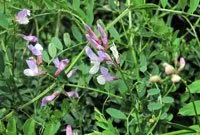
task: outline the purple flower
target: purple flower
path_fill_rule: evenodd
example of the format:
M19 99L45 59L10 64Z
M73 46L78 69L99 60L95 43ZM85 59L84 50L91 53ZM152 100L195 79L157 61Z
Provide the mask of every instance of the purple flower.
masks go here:
M56 98L60 93L59 91L55 91L54 93L50 95L43 98L41 104L41 106L45 106L48 102L50 102Z
M79 96L79 94L75 91L68 91L70 92L66 92L65 95L69 97L71 97L78 98Z
M64 59L60 61L58 60L60 59L56 58L53 60L53 62L55 65L57 69L54 75L57 76L59 75L61 71L63 71L66 67L68 65L69 61L68 59Z
M30 57L27 61L26 59L26 63L28 64L29 69L25 69L24 72L25 75L28 76L35 76L43 74L44 72L37 67L36 60L34 58Z
M90 38L89 34L86 34L86 37L87 39L93 47L99 50L104 50L104 48L97 42L91 37Z
M104 30L101 26L102 25L97 24L98 31L100 32L101 38L102 41L105 48L106 49L109 47L108 45L107 36L107 35Z
M99 44L101 44L101 41L92 30L87 24L84 24L84 26L88 34L86 34L86 39L88 35L88 37L89 37Z
M72 131L72 129L71 125L67 125L66 128L66 135L78 135L77 132Z
M19 11L16 16L16 22L19 24L28 24L29 22L28 16L30 16L30 10L26 9L22 9L24 10Z
M34 46L32 45L28 45L29 50L34 54L32 55L41 56L42 55L43 47L39 44L38 43Z
M73 69L70 71L69 72L67 75L67 78L70 78L75 72L76 74L77 69Z
M118 79L120 78L116 76L111 76L109 73L107 68L103 67L101 67L101 76L100 74L97 78L97 82L101 85L103 85L107 82Z
M38 42L38 38L35 36L30 35L28 36L21 34L22 38L30 42Z

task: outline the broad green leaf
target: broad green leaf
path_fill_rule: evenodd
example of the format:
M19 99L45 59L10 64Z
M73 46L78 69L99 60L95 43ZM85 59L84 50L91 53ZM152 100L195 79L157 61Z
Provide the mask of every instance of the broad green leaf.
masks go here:
M141 72L145 72L147 69L147 63L146 56L143 54L141 54L140 57L140 70Z
M43 51L42 53L42 57L45 62L49 62L50 60L49 56L47 52L48 51Z
M0 134L3 134L1 135L5 134L6 129L4 124L1 120L0 122Z
M53 43L58 49L62 51L63 50L63 46L61 42L58 37L54 37L51 39L51 43Z
M174 102L174 98L167 96L168 97L163 97L162 100L163 103L173 103Z
M56 46L54 44L50 43L48 47L48 49L49 55L53 58L56 56L57 52Z
M117 31L113 25L112 27L110 27L109 31L112 37L116 40L120 41L120 36L118 32Z
M158 89L152 88L154 89L151 89L147 90L148 95L156 95L160 93L160 90Z
M151 111L160 110L163 106L164 105L158 102L150 102L148 105L148 109Z
M188 11L189 13L193 13L197 8L199 4L199 2L200 0L190 0L190 2L189 7L190 7Z
M168 0L161 0L161 5L162 3L163 8L165 8L168 2Z
M73 0L73 6L72 4L73 8L74 9L76 10L80 8L80 0Z
M8 120L7 129L6 134L9 135L17 135L16 123L16 119L14 117L10 117Z
M126 119L126 115L122 112L119 110L113 108L110 108L106 109L106 112L112 117L118 119Z
M54 122L48 123L45 127L44 134L42 135L55 135L60 127L60 122L56 121Z
M92 0L88 0L88 2L87 3L89 8L87 8L86 17L86 23L89 25L91 25L94 19L93 6L94 8L94 1Z
M26 120L26 121L23 126L23 129L24 135L35 135L36 134L35 129L35 121L33 119L30 119Z
M82 42L82 34L76 25L73 25L72 28L72 33L76 40L80 42Z
M181 9L182 7L183 12L187 4L188 0L180 0L178 1L178 5Z
M197 80L195 81L191 84L188 86L192 94L193 93L200 93L200 80Z
M71 39L69 33L64 33L63 36L64 43L66 47L69 47L71 44Z
M189 103L185 105L179 110L179 114L183 115L184 116L194 116L195 114L194 107L192 102ZM198 101L194 101L195 106L196 106L198 116L199 114L200 116L200 100L196 100Z
M9 24L7 18L4 14L0 12L0 26L3 28L7 29Z
M109 7L114 10L117 8L115 2L115 0L108 0Z
M0 49L0 72L3 73L5 68L4 57L2 51Z

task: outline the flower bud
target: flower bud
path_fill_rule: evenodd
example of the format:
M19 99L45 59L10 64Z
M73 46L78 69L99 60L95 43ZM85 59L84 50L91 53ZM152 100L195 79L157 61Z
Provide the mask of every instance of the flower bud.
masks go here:
M176 71L173 66L167 63L163 63L163 67L165 68L165 73L168 75L175 73Z
M160 82L158 83L160 83L162 79L161 78L161 77L157 75L152 75L154 76L150 76L149 82L154 83Z
M175 74L174 73L171 77L171 81L174 83L178 83L181 79L181 77L179 75Z
M185 66L185 59L182 57L181 57L179 62L180 66L178 70L178 72L182 70Z

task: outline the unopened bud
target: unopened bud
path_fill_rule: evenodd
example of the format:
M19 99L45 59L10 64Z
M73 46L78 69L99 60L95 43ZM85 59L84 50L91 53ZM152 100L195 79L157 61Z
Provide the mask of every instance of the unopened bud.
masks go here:
M182 70L185 66L185 59L182 57L181 57L179 62L180 66L178 70L178 72Z
M175 73L176 71L173 66L167 63L163 63L163 67L165 68L165 73L168 75Z
M160 83L162 79L161 78L161 77L157 75L153 75L152 77L151 75L149 80L151 83L155 83L159 82Z
M181 79L181 77L179 75L175 74L174 73L171 77L171 81L174 83L178 83Z

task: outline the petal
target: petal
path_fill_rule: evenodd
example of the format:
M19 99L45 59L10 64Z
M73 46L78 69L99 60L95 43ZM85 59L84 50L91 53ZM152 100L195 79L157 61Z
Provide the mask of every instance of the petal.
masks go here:
M101 74L104 76L107 76L111 74L108 73L108 69L104 67L101 67L100 72L101 70Z
M86 34L86 37L87 39L93 47L99 50L104 50L104 48L97 42L92 38L91 39L90 35Z
M42 101L41 106L45 106L46 104L54 99L58 96L60 92L56 91L51 95L47 96L42 99Z
M42 54L41 50L39 50L34 46L32 45L28 45L29 51L30 49L32 53L37 56L42 55Z
M26 69L23 71L24 75L29 76L36 76L37 75L33 70L29 69Z
M35 60L33 59L30 59L26 60L26 62L27 63L29 68L34 71L38 71L38 68Z
M112 60L110 56L108 56L110 55L103 51L98 51L98 55L100 59L101 57L102 62L103 60L112 62Z
M106 81L103 75L99 75L97 78L97 82L101 85L104 85Z
M69 61L68 59L65 59L60 61L58 69L62 71L63 70L65 69Z
M119 58L119 54L115 45L114 43L113 46L109 49L111 50L116 62L117 62L118 65L120 63Z
M107 36L104 30L101 26L102 25L97 24L98 31L100 32L101 37L103 44L106 49L108 48L108 45Z
M87 32L88 32L88 36L90 37L99 44L101 44L101 41L100 40L92 30L87 24L84 24L84 26Z
M98 72L99 71L100 63L101 62L91 61L92 64L94 64L89 71L90 74L94 74Z
M33 42L38 42L38 38L35 36L30 35L28 36L21 34L22 38L28 41Z
M72 130L71 125L67 125L66 128L66 135L73 135L73 134Z
M28 20L27 16L30 16L30 10L26 9L22 9L24 10L19 11L16 16L16 21L20 24L28 24L29 22L29 18Z
M69 78L75 73L77 69L73 69L67 74L67 78Z
M53 61L54 64L58 69L60 62L57 56Z
M72 97L77 98L79 97L79 94L75 91L70 91L66 93L68 97Z
M42 51L43 51L43 48L38 42L35 46L36 49Z
M98 62L102 61L92 50L89 46L86 46L85 49L86 54L90 59L92 61L100 61Z
M178 72L182 70L185 66L186 62L185 64L185 59L182 57L181 57L179 62L180 64L180 68L179 66Z

